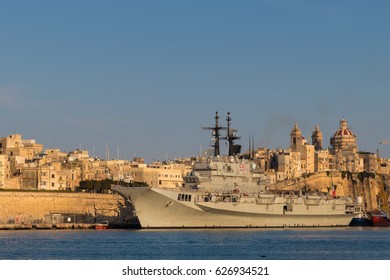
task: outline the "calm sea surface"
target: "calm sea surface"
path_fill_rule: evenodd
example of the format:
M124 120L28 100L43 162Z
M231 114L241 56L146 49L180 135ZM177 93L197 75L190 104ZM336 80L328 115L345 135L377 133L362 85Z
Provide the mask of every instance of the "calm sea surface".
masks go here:
M376 259L390 260L390 228L368 228L307 229L219 230L108 230L104 231L88 230L52 230L0 231L0 259L19 260L122 260L130 259L141 260L166 259L226 259L230 260L243 259L298 260L306 259L316 260L353 259L357 260Z

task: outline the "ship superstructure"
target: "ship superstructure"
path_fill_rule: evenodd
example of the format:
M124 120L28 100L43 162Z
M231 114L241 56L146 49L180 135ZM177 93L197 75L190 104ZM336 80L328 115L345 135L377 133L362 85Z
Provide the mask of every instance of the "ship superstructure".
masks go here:
M188 188L206 191L231 191L260 192L258 193L265 191L266 178L257 165L252 161L230 156L232 157L217 157L213 159L209 159L204 162L195 162L192 167L192 171L183 178L185 187Z

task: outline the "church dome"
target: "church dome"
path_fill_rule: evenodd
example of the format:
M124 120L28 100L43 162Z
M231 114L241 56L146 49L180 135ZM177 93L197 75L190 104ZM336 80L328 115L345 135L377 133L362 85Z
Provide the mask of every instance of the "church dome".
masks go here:
M339 129L334 135L335 136L353 136L353 134L350 130L346 129L346 130Z
M357 150L356 136L355 135L348 127L347 121L343 118L340 122L340 128L335 132L333 137L330 140L333 152L336 152L337 150L348 151L352 151Z
M354 135L351 130L348 129L347 121L344 119L343 118L340 122L340 128L335 132L334 137L341 137L345 136L354 137Z

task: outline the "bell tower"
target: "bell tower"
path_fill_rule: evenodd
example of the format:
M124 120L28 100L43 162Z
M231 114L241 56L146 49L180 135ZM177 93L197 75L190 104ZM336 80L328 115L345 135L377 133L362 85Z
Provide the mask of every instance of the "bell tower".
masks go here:
M317 125L315 130L312 134L312 143L314 146L316 151L321 150L322 150L322 141L323 139L321 130L320 130L318 125Z
M291 139L290 147L293 151L297 151L298 146L297 145L300 141L302 138L302 134L300 129L299 128L297 123L295 123L294 127L291 132L290 135L290 141Z

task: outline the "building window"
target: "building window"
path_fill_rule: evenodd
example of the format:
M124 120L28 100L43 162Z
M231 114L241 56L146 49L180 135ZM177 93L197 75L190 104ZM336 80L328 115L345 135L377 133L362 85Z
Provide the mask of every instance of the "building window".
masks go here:
M55 185L55 183L51 183L51 186L54 187Z
M52 178L54 179L55 178L55 174L52 174L51 177Z

